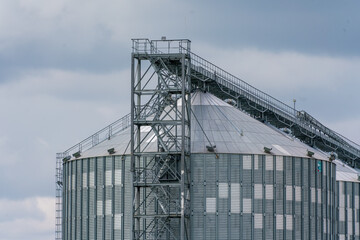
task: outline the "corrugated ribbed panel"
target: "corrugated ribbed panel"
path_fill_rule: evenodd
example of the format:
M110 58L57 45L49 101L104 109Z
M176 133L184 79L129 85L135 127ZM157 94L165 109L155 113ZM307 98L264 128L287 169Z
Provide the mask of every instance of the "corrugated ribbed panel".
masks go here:
M243 198L243 213L251 213L252 208L251 199L247 199Z
M240 214L231 214L231 226L230 224L231 230L231 234L230 238L231 240L240 239L241 234L240 231ZM196 237L195 239L197 239Z
M284 167L283 169L283 156L276 156L276 170L279 171L283 171Z
M90 188L89 193L89 228L89 233L90 239L95 239L94 234L94 229L95 223L94 221L96 212L95 211L95 200L96 202L95 195L95 190L94 188Z
M240 213L240 202L241 198L240 193L240 184L238 183L232 183L231 186L231 213Z
M271 200L275 198L273 196L273 192L274 190L273 185L267 184L266 183L265 189L265 193L266 199L267 199Z
M252 219L251 214L243 214L243 239L253 239L251 238L252 224Z
M192 218L192 235L194 239L204 239L204 219L203 214L201 214L195 213L193 217Z
M272 172L273 168L273 156L268 156L268 154L265 158L265 169L267 170L271 170Z
M88 217L89 219L88 210L88 200L89 202L88 194L88 190L85 190L84 188L83 195L83 199L82 220L82 233L83 239L87 239L89 238L87 234L88 234Z
M112 224L112 220L113 220L111 215L106 215L105 218L105 240L111 240L112 238L112 233L113 231L112 226L113 228Z
M348 208L347 218L348 226L348 231L347 231L349 235L353 235L353 210L352 208Z
M339 221L338 226L338 232L341 234L345 234L346 228L345 229L346 223L343 221Z
M315 164L316 166L316 161L310 161L309 164L310 170L309 175L310 173L310 186L314 188L315 188L315 181L316 171Z
M287 185L286 188L286 200L288 201L292 201L293 199L293 187L290 185L291 186Z
M103 224L104 226L103 221L103 217L101 216L97 216L96 221L97 228L96 229L97 232L96 233L97 239L102 239L103 237L103 226L104 228Z
M107 199L105 202L105 215L111 215L112 213L112 199ZM108 196L108 193L107 194ZM110 195L111 197L111 194Z
M254 155L253 160L253 170L256 171L254 170L259 170L259 167L261 170L262 166L262 156L256 155Z
M96 239L95 234L95 218L93 217L92 216L89 220L90 224L89 222L89 238L90 240L94 240Z
M132 200L132 193L131 182L132 180L130 172L130 157L126 157L125 162L125 169L123 169L122 173L124 180L125 178L124 187L124 199L125 203L124 204L124 208L125 210L123 219L124 225L124 233L125 239L129 239L131 235L132 230L131 226L131 222L132 214L131 216Z
M222 198L227 199L228 197L228 183L219 183L219 191L218 189L219 193L219 198Z
M311 194L311 202L314 203L316 202L316 189L314 188L310 188Z
M257 199L261 199L263 198L262 194L263 196L263 185L261 184L254 184L254 198Z
M293 170L293 164L292 164L293 162L291 157L285 157L286 171L286 184L288 185L292 185L293 183L293 178L292 174Z
M83 181L82 179L83 182L82 183L83 187L87 187L88 185L88 180L87 182L88 177L88 173L89 172L85 171L83 173Z
M242 163L243 161L243 169L246 170L250 170L252 169L251 156L247 155L243 156Z
M114 198L115 202L114 203L114 210L116 214L122 213L121 212L121 192L122 188L120 186L116 185L115 184Z
M216 198L206 198L206 212L209 213L215 213L216 211Z
M253 239L262 239L263 233L262 229L254 229L254 235Z
M105 185L108 186L112 185L112 170L106 170L105 175Z
M206 229L205 233L206 233L205 239L209 239L214 240L216 239L216 225L215 214L207 214L206 217Z
M253 172L254 176L253 180L255 184L263 184L263 158L260 156L255 156L254 158L254 168ZM255 167L256 165L257 167L256 169Z
M221 206L221 205L224 206L224 207L219 207L218 224L219 234L218 232L219 239L228 239L228 215L227 211L224 205L222 204L218 204ZM220 200L221 203L224 200Z
M272 215L274 211L274 201L272 200L265 200L265 206L266 210L264 211L268 214L266 215L270 214Z
M291 215L286 215L286 229L289 230L293 230L293 216Z
M301 187L299 186L295 186L295 201L296 201L300 202L301 200Z
M295 239L301 239L301 215L295 215L294 221L293 225L295 233Z
M273 235L274 233L273 234L274 226L274 218L272 214L267 214L265 217L265 223L264 227L265 239L270 240L274 239Z
M263 211L263 199L254 199L253 202L253 207L254 213L262 213Z
M318 194L317 198L317 202L320 203L322 203L322 189L317 189L317 194Z
M301 186L301 173L302 163L301 158L294 158L294 169L292 169L294 172L294 182L295 180L294 185L297 186Z
M284 240L284 231L282 230L276 230L276 239L279 240Z
M94 187L95 185L95 176L94 171L90 171L92 172L89 172L89 187Z
M283 215L281 214L277 214L276 217L276 228L277 230L281 230L285 229L282 227L284 226Z
M76 237L76 211L77 207L76 202L76 192L75 188L76 182L76 162L72 162L71 181L72 188L71 189L71 235L72 239L75 239Z
M206 163L205 168L206 168L205 172L206 182L206 197L209 198L216 198L216 192L217 188L216 179L216 167L215 160L214 156L206 156Z
M103 214L103 201L101 200L97 200L97 205L96 203L97 209L97 216L102 216ZM99 193L98 196L98 197L102 197Z
M82 218L78 217L76 219L76 239L81 239L81 232L82 234L81 227L81 219Z
M231 159L230 173L231 175L231 183L239 183L240 181L240 156L238 155L230 155Z

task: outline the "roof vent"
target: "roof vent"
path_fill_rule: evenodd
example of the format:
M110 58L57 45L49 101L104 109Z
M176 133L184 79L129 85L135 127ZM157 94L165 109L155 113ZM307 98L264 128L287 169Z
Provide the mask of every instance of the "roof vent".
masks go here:
M161 39L163 41L167 40L166 39L166 36L162 36Z
M272 149L273 148L264 147L264 152L270 154Z
M76 158L79 158L81 156L81 152L79 151L75 153L72 155Z
M313 157L313 156L315 153L311 151L307 150L307 156L309 157Z
M216 147L216 145L212 145L214 146L206 146L207 150L210 152L214 152Z
M68 157L63 158L63 162L69 161L71 158L71 156L66 156Z
M111 148L107 150L109 154L114 154L115 152L114 148Z

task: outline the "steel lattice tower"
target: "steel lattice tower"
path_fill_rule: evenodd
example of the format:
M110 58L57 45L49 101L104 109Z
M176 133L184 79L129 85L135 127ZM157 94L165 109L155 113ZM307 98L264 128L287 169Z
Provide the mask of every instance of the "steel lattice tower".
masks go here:
M132 223L133 239L189 239L190 173L190 85L190 40L162 40L150 41L146 39L134 39L133 43L131 83L131 168L133 180L133 219ZM157 148L156 152L147 151L149 144L156 144Z

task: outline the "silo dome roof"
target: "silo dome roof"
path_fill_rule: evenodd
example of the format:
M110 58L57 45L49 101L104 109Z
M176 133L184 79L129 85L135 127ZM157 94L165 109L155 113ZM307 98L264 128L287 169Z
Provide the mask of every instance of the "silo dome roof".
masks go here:
M319 159L328 160L326 155L275 128L261 122L257 120L222 100L209 93L197 91L191 95L191 153L209 153L206 146L216 146L215 152L219 153L254 154L264 154L264 147L271 149L271 154L276 155L302 157L307 157L308 150L315 153L313 157ZM105 141L82 153L81 158L109 155L107 150L114 147L117 155L130 154L130 127L113 136L111 139ZM153 134L149 134L148 140L148 151L156 151L157 147L156 138ZM145 133L151 129L148 127L144 127L140 130Z

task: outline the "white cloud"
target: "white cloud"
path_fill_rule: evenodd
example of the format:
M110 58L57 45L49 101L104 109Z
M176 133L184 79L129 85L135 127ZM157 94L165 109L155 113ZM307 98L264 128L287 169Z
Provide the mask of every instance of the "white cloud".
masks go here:
M29 240L43 240L54 239L55 213L55 198L37 197L18 200L0 199L0 210L1 214L0 223L0 240L26 239Z

